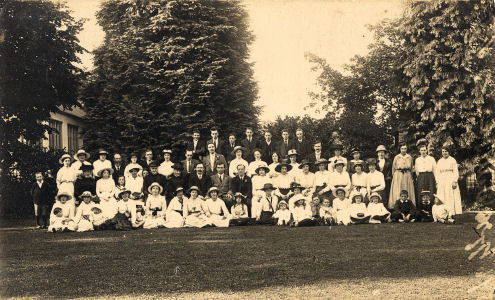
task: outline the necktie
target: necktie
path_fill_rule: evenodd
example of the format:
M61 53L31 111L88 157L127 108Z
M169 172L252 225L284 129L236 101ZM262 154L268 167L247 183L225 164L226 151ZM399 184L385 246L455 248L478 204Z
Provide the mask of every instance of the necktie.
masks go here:
M223 175L220 175L220 181L222 184L223 180Z

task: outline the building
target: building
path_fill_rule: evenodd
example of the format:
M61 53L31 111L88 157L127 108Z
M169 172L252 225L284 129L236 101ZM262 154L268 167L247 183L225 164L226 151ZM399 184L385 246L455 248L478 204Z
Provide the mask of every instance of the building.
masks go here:
M42 140L42 146L51 149L63 149L72 154L74 153L83 146L83 141L81 132L84 127L83 118L85 114L84 110L78 107L74 107L70 110L61 110L56 113L51 113L49 122L49 126L53 128L57 131L46 135L47 139Z

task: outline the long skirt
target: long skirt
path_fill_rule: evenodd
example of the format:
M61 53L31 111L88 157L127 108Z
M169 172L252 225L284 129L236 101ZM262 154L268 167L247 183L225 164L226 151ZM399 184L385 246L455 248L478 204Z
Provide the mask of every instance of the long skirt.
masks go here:
M462 214L462 208L460 190L458 185L456 189L452 189L452 181L447 178L442 178L438 183L437 195L444 203L448 207L449 211L452 211L456 214Z
M211 222L217 227L229 227L230 219L230 218L219 215L213 214L210 217Z
M166 218L165 227L168 228L180 228L184 227L184 219L182 213L179 212L174 210L171 210L166 212Z
M423 191L430 191L431 195L436 193L436 183L434 175L432 172L420 172L417 178L417 188L418 202L422 199L418 198L420 197L420 193Z
M400 194L401 190L408 190L409 199L416 205L415 196L415 190L413 181L412 176L410 171L403 172L399 170L394 172L390 193L388 208L394 208L395 202L400 198Z
M188 215L185 220L185 226L183 227L195 227L200 228L211 225L213 224L211 220L204 214L203 213L199 213L199 214Z
M162 216L154 216L150 215L145 218L145 220L143 226L144 229L149 229L161 227L165 227L166 221L165 223L165 218Z

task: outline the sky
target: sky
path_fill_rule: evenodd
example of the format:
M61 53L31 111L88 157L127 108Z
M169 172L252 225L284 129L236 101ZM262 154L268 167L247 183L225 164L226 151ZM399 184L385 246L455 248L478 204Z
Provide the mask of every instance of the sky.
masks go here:
M326 59L330 66L339 70L355 55L366 55L368 45L372 40L372 33L366 28L366 24L376 24L382 19L399 17L404 7L404 0L241 0L249 15L250 28L256 39L251 46L251 60L254 64L254 78L258 84L259 91L257 104L263 107L260 121L272 121L278 116L301 116L307 114L314 117L321 116L311 110L304 110L310 103L309 91L319 91L315 84L317 73L311 71L311 65L305 57L305 53L312 53ZM97 24L95 15L102 0L68 0L67 3L76 18L88 18L79 37L81 45L89 51L93 50L104 40L104 33ZM84 68L88 70L92 68L92 53L87 53L81 56Z

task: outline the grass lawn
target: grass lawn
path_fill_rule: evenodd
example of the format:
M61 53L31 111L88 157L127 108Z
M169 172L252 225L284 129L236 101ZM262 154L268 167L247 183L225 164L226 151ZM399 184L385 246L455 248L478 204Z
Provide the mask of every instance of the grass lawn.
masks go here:
M478 239L472 228L474 222L460 225L443 225L427 223L370 225L302 228L285 228L265 226L228 228L139 230L126 232L108 231L52 234L27 228L26 220L1 224L0 235L2 241L0 291L3 297L110 298L121 299L139 297L153 299L157 297L212 298L357 298L365 297L382 298L488 298L495 288L495 276L484 278L479 270L493 270L494 258L467 260L468 252L464 250L465 245Z

